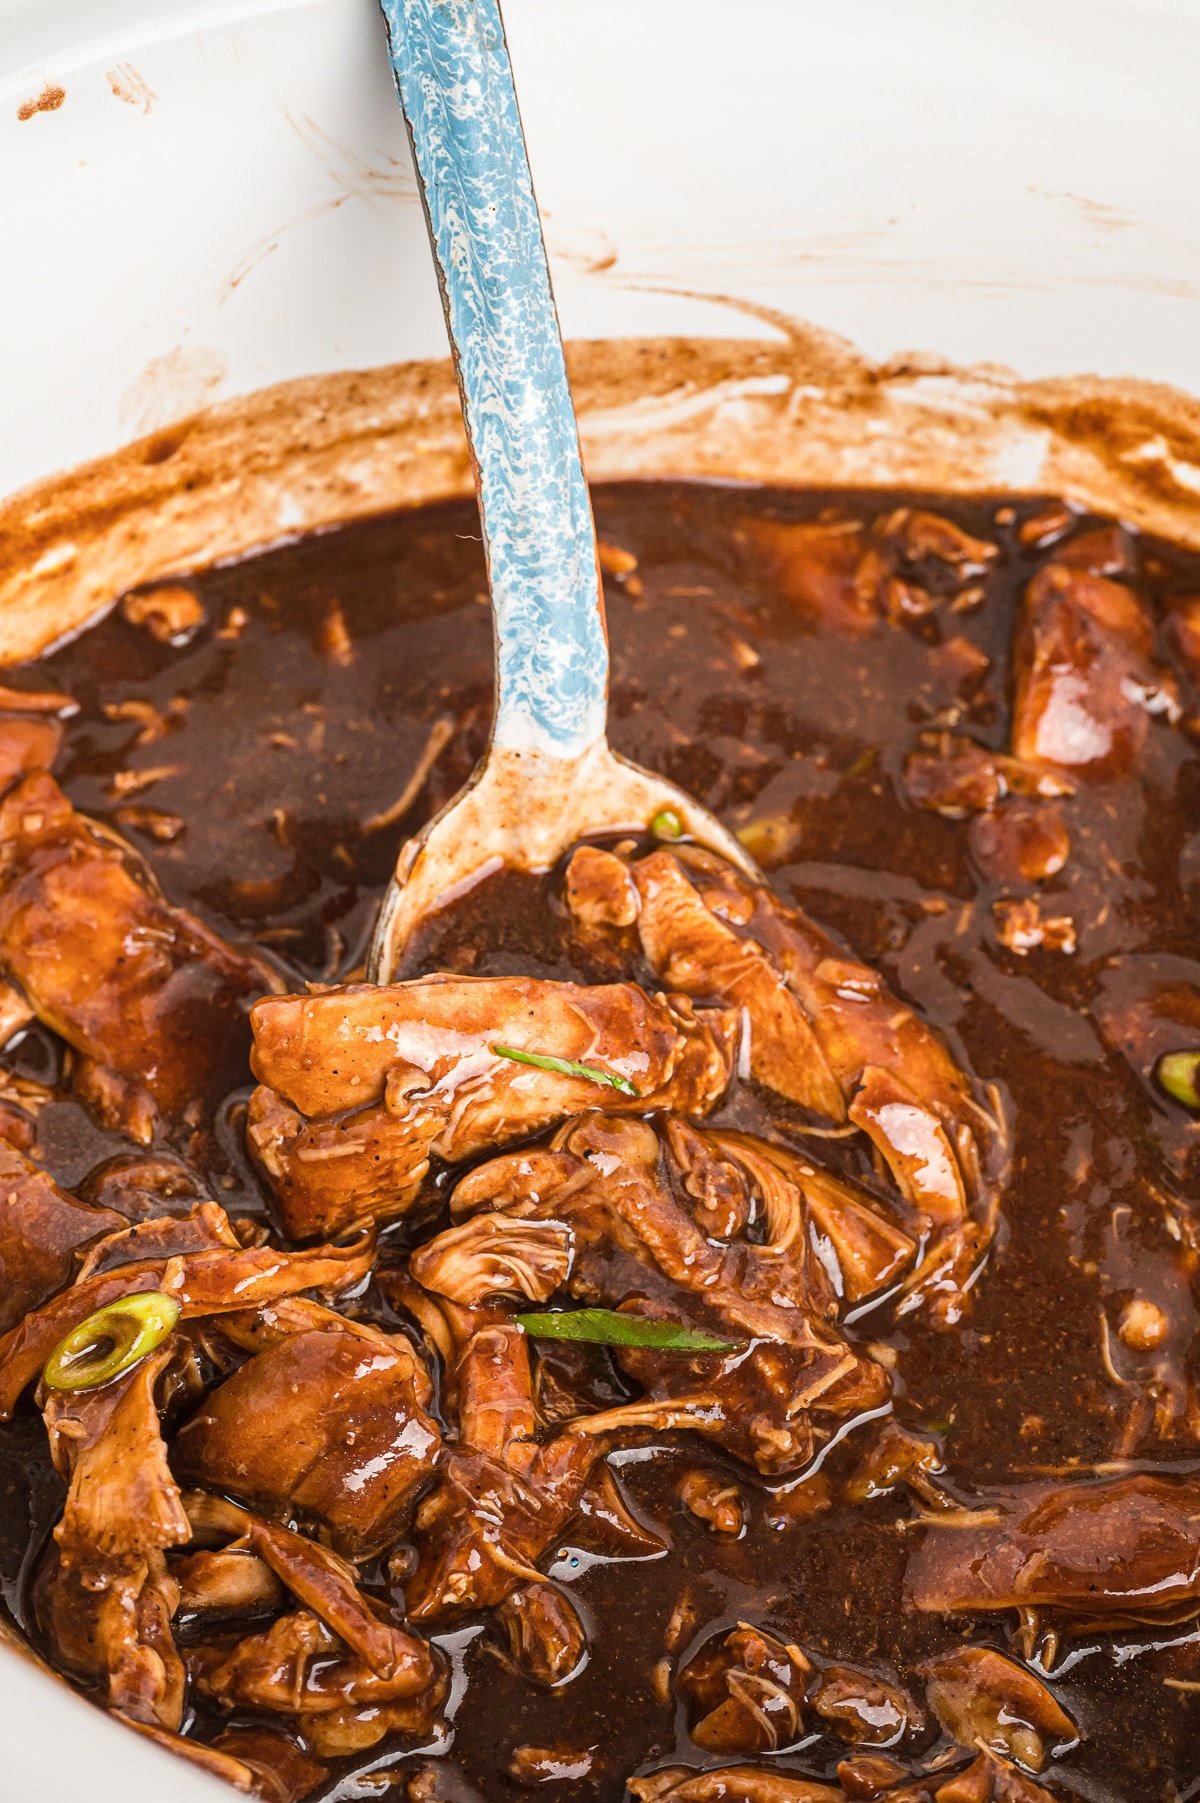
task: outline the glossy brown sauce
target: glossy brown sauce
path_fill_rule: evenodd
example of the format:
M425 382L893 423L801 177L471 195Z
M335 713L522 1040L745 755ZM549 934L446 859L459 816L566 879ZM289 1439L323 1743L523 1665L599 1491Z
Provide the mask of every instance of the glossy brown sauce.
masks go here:
M1200 761L1187 731L1152 722L1135 775L1084 783L1063 804L1071 850L1061 870L1039 885L1000 875L978 824L913 806L902 771L922 729L961 732L999 751L1008 747L1013 622L1021 592L1050 550L1021 528L1051 506L647 483L597 493L599 534L636 557L636 571L607 581L615 748L674 779L748 837L781 897L798 901L942 1031L967 1070L999 1085L1015 1134L999 1232L963 1325L944 1332L878 1304L850 1317L851 1338L891 1349L897 1419L933 1436L963 1493L1044 1475L1083 1476L1120 1456L1128 1469L1200 1470L1195 1430L1128 1433L1140 1379L1106 1368L1101 1315L1126 1293L1158 1299L1171 1315L1180 1385L1190 1388L1199 1309L1182 1271L1170 1210L1192 1208L1198 1124L1153 1086L1145 1056L1124 1057L1098 1023L1104 997L1123 1007L1164 981L1200 987ZM227 938L265 945L292 987L343 979L361 965L378 898L402 838L454 794L484 747L490 707L491 631L475 514L465 503L352 526L208 574L195 583L206 621L184 647L162 644L116 611L75 641L8 676L17 686L63 688L80 702L55 771L77 808L122 827L145 854L171 900L192 908ZM902 1493L805 1517L773 1486L688 1436L664 1436L620 1457L620 1477L637 1511L670 1541L663 1556L613 1558L571 1533L545 1569L567 1586L591 1633L586 1668L550 1693L505 1667L471 1625L438 1637L463 1663L442 1794L467 1800L520 1794L505 1772L516 1747L560 1748L565 1765L541 1787L556 1796L617 1803L632 1772L713 1761L687 1738L687 1711L655 1671L747 1619L831 1661L867 1665L921 1693L919 1661L969 1635L1004 1647L1012 1616L968 1624L906 1607L903 1576L914 1542ZM1200 1777L1200 1700L1163 1680L1200 1681L1200 1637L1194 1622L1093 1634L1065 1642L1053 1668L1055 1693L1081 1726L1081 1742L1042 1777L1093 1803L1164 1803L1193 1794ZM880 518L899 502L927 506L1001 548L977 599L854 635L805 623L756 547L757 522L811 518L834 505L850 518ZM409 968L599 980L617 975L580 942L561 899L561 874L493 877L424 931ZM62 1500L29 1402L0 1434L0 1575L7 1612L28 1631L32 1573ZM249 1068L191 1154L230 1213L262 1213L266 1198L240 1144ZM125 1145L70 1098L42 1109L33 1154L68 1188ZM1168 659L1170 599L1200 589L1200 561L1130 535L1134 585L1153 607ZM1071 918L1076 949L1019 953L999 943L996 904L1036 893L1044 916ZM715 1535L679 1505L679 1478L700 1468L738 1486L747 1506L742 1536ZM424 1756L388 1743L335 1769L322 1798L385 1796ZM803 1145L802 1123L768 1093L743 1083L713 1118ZM62 1054L53 1034L35 1025L2 1059L6 1071L57 1084ZM811 1717L800 1745L771 1765L831 1777L847 1748ZM865 1423L820 1457L836 1498L874 1431ZM149 702L171 729L139 746L137 722L110 714L130 698ZM430 744L439 753L407 811L379 828ZM598 1397L625 1394L605 1353L591 1357ZM940 1745L933 1721L899 1755L913 1765ZM394 1260L431 1218L388 1230ZM853 1155L834 1142L814 1154L854 1174ZM690 1630L667 1646L680 1598L691 1608ZM193 1732L211 1737L217 1715L201 1706ZM362 1306L396 1323L375 1291ZM570 1778L571 1758L587 1752L587 1776ZM159 772L140 789L123 772Z

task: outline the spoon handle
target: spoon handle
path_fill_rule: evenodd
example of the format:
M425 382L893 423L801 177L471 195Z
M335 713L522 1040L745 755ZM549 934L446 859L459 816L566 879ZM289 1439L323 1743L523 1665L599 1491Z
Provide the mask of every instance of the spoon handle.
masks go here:
M382 0L397 93L406 119L436 262L476 477L496 631L498 701L492 742L500 748L574 758L605 734L608 655L593 522L541 229L497 0Z

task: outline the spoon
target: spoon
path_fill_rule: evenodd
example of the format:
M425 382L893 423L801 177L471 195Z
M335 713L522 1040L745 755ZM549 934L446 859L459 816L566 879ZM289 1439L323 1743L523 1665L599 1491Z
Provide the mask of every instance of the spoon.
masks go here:
M757 879L759 873L736 838L681 789L612 752L606 740L608 647L594 527L539 218L497 0L382 0L396 89L407 123L437 268L476 480L495 629L497 706L488 750L465 789L401 850L373 938L366 974L376 983L392 980L413 929L422 917L503 866L541 872L583 837L631 832L698 841Z

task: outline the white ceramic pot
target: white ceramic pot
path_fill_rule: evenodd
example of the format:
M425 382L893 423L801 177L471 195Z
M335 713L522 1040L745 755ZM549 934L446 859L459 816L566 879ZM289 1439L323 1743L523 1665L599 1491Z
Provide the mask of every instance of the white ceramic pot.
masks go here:
M1105 389L1132 407L1112 445L1081 438L1071 390L1042 379L1083 371L1200 391L1200 226L1192 174L1200 164L1198 0L904 0L506 0L509 33L566 336L583 340L686 334L761 343L722 349L718 402L703 398L702 358L640 411L634 388L653 360L633 360L618 404L594 383L584 432L592 471L655 465L665 445L678 468L782 470L756 449L767 426L805 477L924 474L1101 494L1115 467L1134 509L1191 536L1200 495L1195 409L1149 390ZM0 498L156 433L120 470L142 470L137 502L154 529L156 502L145 475L176 455L173 421L273 383L444 355L437 292L373 0L9 0L0 29L0 212L5 330L0 335ZM417 494L463 484L448 389L388 414L388 383L341 381L339 405L371 412L371 432L313 449L299 440L326 417L306 388L304 433L279 401L272 429L299 461L238 480L235 412L221 415L226 476L206 514L175 498L156 513L167 549L148 552L145 531L74 542L69 482L0 505L0 639L15 646L85 617L133 567L170 568L395 497L393 459ZM133 1795L191 1803L229 1793L110 1721L0 1645L0 1798L15 1803L127 1803ZM838 382L876 379L782 343L770 310L836 333L890 368L887 405L853 443L838 436ZM1014 430L982 429L983 415L1000 402L1021 414ZM1019 374L956 376L937 362L1007 366Z

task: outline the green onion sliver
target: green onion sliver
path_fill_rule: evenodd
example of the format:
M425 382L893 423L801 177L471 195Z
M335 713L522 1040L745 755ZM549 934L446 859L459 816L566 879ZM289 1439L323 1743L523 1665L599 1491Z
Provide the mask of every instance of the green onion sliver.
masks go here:
M526 1313L515 1316L516 1323L533 1338L582 1342L602 1345L636 1347L665 1351L694 1352L711 1352L735 1350L737 1343L684 1327L669 1321L650 1319L636 1314L599 1308L577 1310Z
M1167 1053L1160 1058L1155 1069L1155 1078L1164 1091L1190 1110L1200 1112L1200 1048Z
M159 1346L175 1326L180 1314L180 1303L158 1290L134 1293L93 1313L64 1337L46 1361L42 1378L50 1389L72 1392L99 1387L126 1372Z
M611 1087L635 1097L638 1093L632 1082L621 1074L599 1067L550 1055L530 1052L493 1043L489 1048L494 1055L561 1075L580 1077L595 1083Z
M650 830L655 837L662 839L677 839L683 836L684 826L682 819L674 809L664 808L654 815L650 823Z

